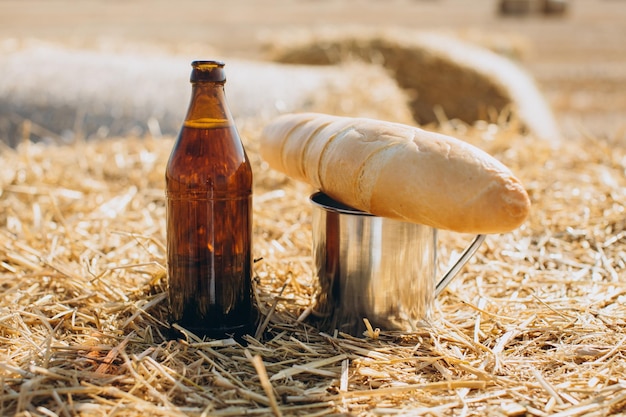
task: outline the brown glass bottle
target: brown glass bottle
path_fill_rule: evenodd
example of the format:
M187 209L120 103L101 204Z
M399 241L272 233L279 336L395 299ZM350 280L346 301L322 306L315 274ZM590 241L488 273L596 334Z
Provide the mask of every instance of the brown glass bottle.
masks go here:
M255 316L252 300L252 169L227 104L224 91L225 77L224 64L216 61L193 61L191 74L192 94L186 118L173 148L166 170L168 290L171 321L200 336L215 338L252 334Z

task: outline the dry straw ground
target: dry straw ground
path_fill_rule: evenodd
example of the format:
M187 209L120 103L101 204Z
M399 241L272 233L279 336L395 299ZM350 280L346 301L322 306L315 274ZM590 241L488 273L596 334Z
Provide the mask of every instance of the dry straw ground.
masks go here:
M587 138L554 149L532 137L521 137L514 125L443 123L439 130L466 138L500 158L525 181L534 205L531 219L514 233L490 236L476 257L437 302L434 322L418 334L403 335L384 331L360 339L341 334L321 334L304 320L312 298L308 188L267 169L256 153L258 129L253 122L241 129L256 172L255 205L255 270L257 302L263 314L262 335L244 347L231 341L167 340L162 336L166 325L163 171L172 139L128 138L55 147L24 142L17 150L2 149L2 173L0 262L1 312L0 412L4 415L335 415L411 415L604 415L626 411L626 283L624 279L626 268L626 146L616 142ZM441 234L441 269L464 246L466 236Z

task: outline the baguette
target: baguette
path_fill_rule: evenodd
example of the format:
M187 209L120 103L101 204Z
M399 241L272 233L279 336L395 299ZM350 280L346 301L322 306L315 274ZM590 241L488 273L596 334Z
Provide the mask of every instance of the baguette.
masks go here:
M461 140L406 125L363 118L342 117L313 113L297 113L280 115L262 130L260 151L261 155L271 167L297 180L304 181L342 203L371 214L458 232L487 234L508 232L520 226L529 214L530 200L522 184L507 167L485 152Z

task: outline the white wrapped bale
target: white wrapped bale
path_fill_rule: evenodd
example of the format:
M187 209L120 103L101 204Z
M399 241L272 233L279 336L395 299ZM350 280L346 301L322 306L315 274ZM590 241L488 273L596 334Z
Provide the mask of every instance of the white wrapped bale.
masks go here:
M77 134L87 137L101 137L151 133L172 135L178 132L186 111L191 90L189 80L191 57L155 54L145 55L118 52L72 49L52 44L32 42L19 47L5 48L0 57L0 138L13 145L20 139L22 122L29 121L32 135L57 140L70 140ZM406 96L393 79L380 67L356 63L329 67L279 64L226 58L227 83L226 92L230 107L236 120L243 123L245 119L264 120L284 112L324 110L343 115L375 117L402 122L412 121ZM363 92L362 85L368 85L368 95Z

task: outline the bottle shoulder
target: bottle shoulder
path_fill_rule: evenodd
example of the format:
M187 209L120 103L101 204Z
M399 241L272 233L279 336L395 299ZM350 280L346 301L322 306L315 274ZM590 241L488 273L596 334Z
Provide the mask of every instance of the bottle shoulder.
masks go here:
M166 169L166 182L169 190L184 190L219 189L225 192L246 193L251 192L252 184L252 171L250 163L242 143L234 127L203 129L183 127L173 148Z

